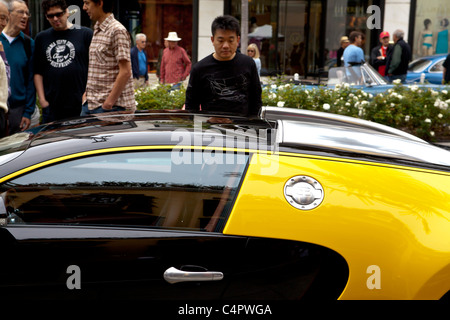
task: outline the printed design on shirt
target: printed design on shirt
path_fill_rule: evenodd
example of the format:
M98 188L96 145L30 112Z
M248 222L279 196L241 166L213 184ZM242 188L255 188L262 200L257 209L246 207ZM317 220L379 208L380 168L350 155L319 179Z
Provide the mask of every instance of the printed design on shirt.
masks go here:
M246 97L245 93L247 90L248 85L248 81L246 77L242 74L238 76L225 79L216 79L210 78L208 79L210 84L211 90L215 95L217 100L242 103L246 102Z
M70 65L74 60L76 52L75 47L70 41L64 39L60 39L55 42L53 42L47 47L46 54L47 59L52 67L57 68L64 68Z

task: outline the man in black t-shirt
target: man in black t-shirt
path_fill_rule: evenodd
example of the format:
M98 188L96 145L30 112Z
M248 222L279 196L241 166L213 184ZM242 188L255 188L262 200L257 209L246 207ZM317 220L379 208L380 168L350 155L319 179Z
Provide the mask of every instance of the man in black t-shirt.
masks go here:
M83 97L86 89L89 55L89 48L93 34L92 29L73 25L68 21L69 13L65 0L44 0L42 4L43 12L52 27L39 33L35 39L34 68L34 81L40 104L43 110L43 123L80 116Z
M238 20L234 17L225 15L216 18L212 24L212 35L211 39L215 52L195 64L192 68L186 94L186 100L185 105L187 110L210 112L218 114L238 115L252 117L257 116L262 105L260 80L254 60L250 57L236 51L240 40L240 28Z

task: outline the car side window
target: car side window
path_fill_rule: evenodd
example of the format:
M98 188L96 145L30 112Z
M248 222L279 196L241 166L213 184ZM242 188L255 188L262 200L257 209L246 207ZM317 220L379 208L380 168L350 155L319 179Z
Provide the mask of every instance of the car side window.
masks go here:
M3 183L0 188L5 204L10 215L8 223L88 225L108 225L133 226L211 231L220 231L225 222L248 160L248 155L232 156L219 152L207 155L201 152L147 151L143 152L114 153L77 159L60 163L34 171Z
M438 62L430 68L430 72L443 72L443 64L444 60Z

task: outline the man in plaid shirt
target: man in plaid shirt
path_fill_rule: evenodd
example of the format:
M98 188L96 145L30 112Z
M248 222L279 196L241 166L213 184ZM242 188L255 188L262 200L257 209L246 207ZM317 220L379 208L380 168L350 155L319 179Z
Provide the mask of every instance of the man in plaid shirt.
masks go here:
M94 28L94 34L91 44L89 54L89 61L88 78L86 90L87 101L83 106L82 115L87 115L106 112L121 111L131 113L135 111L136 107L133 87L130 52L131 43L129 35L125 27L118 21L114 17L112 12L113 6L113 0L83 0L83 8L87 13L92 21L96 21Z

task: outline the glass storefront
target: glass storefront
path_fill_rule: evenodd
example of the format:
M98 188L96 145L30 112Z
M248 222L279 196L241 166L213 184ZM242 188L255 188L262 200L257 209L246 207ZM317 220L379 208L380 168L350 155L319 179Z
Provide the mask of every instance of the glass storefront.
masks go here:
M367 27L367 7L378 1L368 0L330 0L326 1L316 0L249 0L249 43L255 42L259 47L261 52L262 71L263 75L285 74L290 75L297 73L301 76L316 75L334 65L336 61L336 53L340 46L339 41L342 36L349 35L351 31L357 30L363 32L367 37L363 48L368 59L370 55L370 49L372 45L371 32ZM231 0L231 15L240 19L241 0Z
M367 59L370 53L370 48L377 44L377 30L369 30L366 24L368 15L367 9L371 4L379 5L381 0L249 0L249 6L249 43L256 43L260 49L262 66L261 75L272 75L281 74L292 75L297 73L301 76L316 75L334 65L336 60L336 53L340 46L339 39L354 30L362 31L366 36L364 48ZM140 31L148 36L147 52L150 61L149 70L154 72L159 53L169 32L176 31L182 39L179 43L195 61L197 50L196 45L198 36L195 31L199 21L192 21L196 15L193 8L199 5L199 0L131 0L116 2L115 15L128 29L133 38ZM424 20L428 14L435 24L439 24L447 16L444 9L432 11L440 5L444 6L445 0L433 0L437 5L426 9L427 0L417 0L418 8L416 18ZM31 32L32 36L49 26L40 9L40 0L29 0L29 5L33 14ZM241 20L241 0L224 0L224 13L233 15ZM80 8L81 25L90 26L90 20L82 9L83 0L67 0L68 5L74 5ZM416 28L418 37L421 29L419 23ZM436 36L438 31L434 28Z
M150 62L150 67L153 72L158 58L159 51L164 48L164 40L168 35L169 32L177 32L178 37L183 39L177 44L184 48L189 56L192 57L192 43L193 33L192 35L193 0L139 0L139 13L140 23L138 22L132 30L133 35L141 32L147 35L147 52Z
M359 31L365 34L365 41L363 45L363 49L366 57L366 61L369 61L371 49L373 46L378 45L377 41L372 42L372 32L367 27L367 22L368 14L366 13L367 9L370 5L374 4L372 0L328 0L327 15L325 35L326 67L332 67L336 62L336 53L340 46L340 40L342 36L348 36L353 31Z
M450 37L449 33L450 23L450 7L447 0L416 0L416 4L414 21L413 48L413 58L417 58L435 54L448 54L450 51Z

